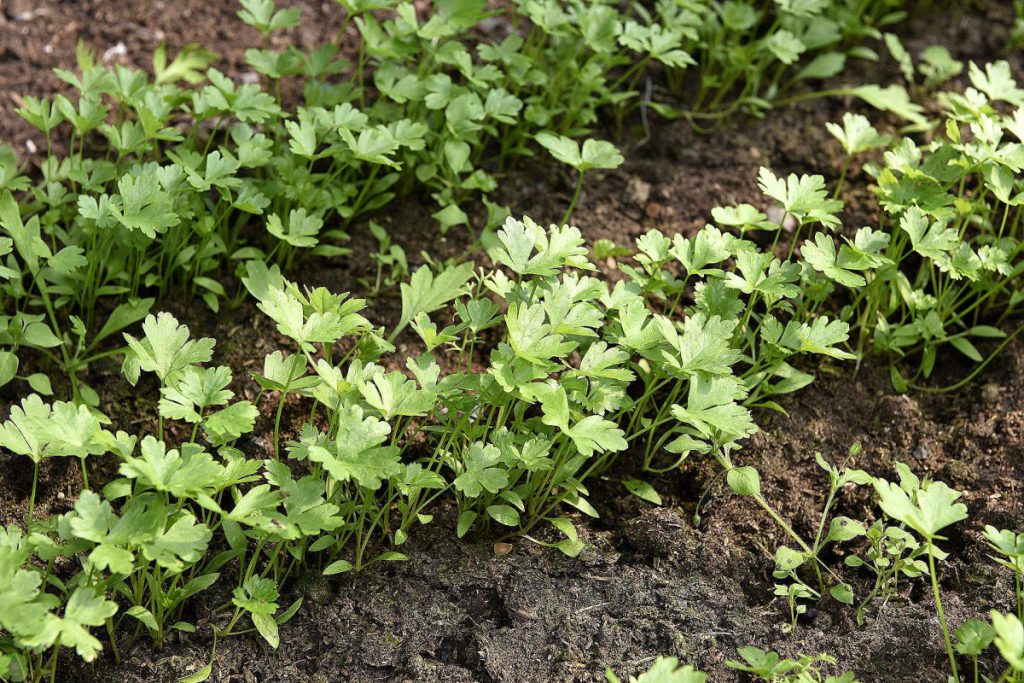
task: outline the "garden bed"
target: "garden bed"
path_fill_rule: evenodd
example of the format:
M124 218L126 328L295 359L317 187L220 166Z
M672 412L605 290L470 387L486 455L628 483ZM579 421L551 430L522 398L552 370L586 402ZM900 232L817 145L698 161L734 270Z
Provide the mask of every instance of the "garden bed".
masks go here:
M439 504L433 522L412 534L403 548L409 562L378 564L361 573L326 578L309 573L287 583L281 605L305 598L296 616L282 627L277 651L253 634L219 640L211 681L602 681L606 665L621 675L640 673L660 655L672 655L710 674L710 681L749 680L724 665L748 644L788 655L827 653L864 681L946 681L948 664L927 581L907 582L896 598L873 604L862 626L851 608L827 598L808 610L789 634L786 600L773 595L773 552L787 536L752 500L733 495L710 462L694 457L680 469L651 481L663 499L658 507L629 494L619 480L640 472L627 453L620 461L626 470L588 483L600 519L574 515L585 549L575 559L517 538L499 554L493 535L478 532L457 540L455 506ZM874 361L813 364L814 384L779 401L786 414L762 409L754 414L760 430L735 457L759 470L763 495L801 535L813 536L829 482L813 455L841 463L853 442L863 447L851 465L891 479L896 461L965 493L970 520L950 529L941 576L946 615L952 623L1012 608L1012 576L991 563L981 531L986 524L1017 530L1024 524L1021 484L1024 471L1024 343L1015 341L971 383L956 392L896 394L887 367ZM636 124L618 141L627 163L590 179L573 219L589 245L602 238L626 246L651 228L690 236L709 222L712 207L747 202L766 209L755 179L760 165L782 173L818 173L835 182L843 153L824 125L861 106L851 99L830 99L779 109L763 120L740 119L707 136L652 116L647 130ZM31 159L46 143L12 112L23 95L44 95L62 87L49 73L52 66L71 66L77 39L114 60L144 67L157 44L201 43L221 53L220 68L236 76L246 71L242 51L260 36L235 20L233 3L180 0L146 15L133 2L8 3L0 11L0 138ZM230 600L229 590L215 586L189 610L198 632L173 636L158 653L143 639L121 649L119 666L106 649L91 666L64 650L58 679L69 681L173 681L206 665L211 649L208 608ZM245 372L261 370L263 356L287 343L252 301L214 315L201 302L168 299L160 304L199 335L219 340L213 363L231 366L237 396L255 400L258 388ZM1013 10L991 2L985 9L952 13L940 27L918 18L898 30L909 49L941 42L959 59L989 62L1001 56ZM573 179L549 160L502 175L497 201L542 223L558 220L573 191ZM471 236L456 228L440 240L427 203L410 198L373 216L418 265L421 249L437 260L472 249ZM154 433L156 380L144 378L136 390L121 380L119 359L109 359L89 369L114 429ZM351 227L351 256L311 258L293 275L300 283L358 295L374 277L373 243L362 220ZM75 458L46 461L36 499L37 516L70 511L82 484ZM0 524L17 524L25 518L32 475L30 463L0 454ZM278 38L308 48L331 38L343 15L335 3L304 2L303 24ZM845 226L873 225L880 210L858 160L847 177ZM268 452L277 401L264 397L254 433L237 444L242 451ZM953 349L940 352L933 385L952 384L973 370ZM375 298L367 315L372 323L392 327L402 311L397 288ZM835 511L859 520L872 515L869 495L840 493ZM395 370L424 349L408 329L384 364ZM293 438L307 408L291 400L285 410L283 437ZM101 483L116 476L115 463L91 459L90 479ZM9 385L0 390L0 417L22 396ZM896 67L883 60L881 71L854 74L868 82L883 81ZM850 578L858 596L871 589L865 576ZM1022 73L1018 53L1011 60L1014 76ZM611 260L597 266L618 278Z

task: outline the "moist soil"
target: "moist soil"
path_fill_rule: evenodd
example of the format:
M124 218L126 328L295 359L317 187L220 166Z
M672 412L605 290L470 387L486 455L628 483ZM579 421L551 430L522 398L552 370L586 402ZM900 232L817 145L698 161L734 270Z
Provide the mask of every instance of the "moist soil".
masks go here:
M299 614L283 627L277 651L250 634L218 641L211 681L598 681L608 665L621 675L641 672L659 655L673 655L710 673L712 681L748 681L724 665L740 646L754 645L788 655L828 653L864 681L945 681L948 667L928 586L906 580L895 598L870 605L864 625L858 625L852 609L827 598L811 608L790 634L787 602L773 595L773 552L787 537L753 502L731 495L708 463L697 459L653 482L664 502L656 507L627 494L618 480L597 480L591 488L600 519L575 518L587 548L575 559L520 539L501 557L486 535L457 541L453 510L440 505L433 523L415 532L403 549L411 561L378 564L359 575L327 579L310 574L287 585L282 604L304 597ZM839 463L855 441L863 448L850 464L891 478L896 461L964 491L971 518L953 528L944 547L951 554L940 570L944 602L951 624L1012 605L1012 577L989 561L980 533L985 525L1022 529L1021 486L1024 463L1024 344L1014 342L972 383L956 393L893 393L886 368L875 363L814 366L815 384L781 402L786 412L759 412L761 430L736 457L761 471L764 496L802 536L814 536L828 481L813 459L816 451ZM590 243L604 237L624 246L650 228L688 235L703 226L714 206L744 201L767 208L754 179L761 164L780 172L822 173L833 183L841 165L840 150L823 125L858 105L856 101L824 100L774 112L762 121L741 121L711 135L697 135L684 123L649 122L618 135L628 162L615 172L594 175L573 219ZM75 43L81 39L108 61L145 67L156 44L166 41L172 51L191 41L216 48L225 72L244 78L244 48L258 44L260 36L234 19L234 2L203 0L154 3L146 12L133 2L0 2L0 137L31 161L45 143L13 112L23 95L43 96L63 87L49 69L73 67ZM211 610L230 598L214 586L186 617L200 626L197 634L174 636L161 652L122 636L120 665L108 651L91 667L65 654L58 677L66 681L171 681L205 666L211 652ZM240 397L255 398L255 385L241 378L286 341L251 303L215 316L194 302L166 301L161 305L189 324L195 334L218 338L215 362L232 365ZM921 17L904 24L901 37L913 53L932 43L945 43L957 58L990 61L1002 56L1012 12L1008 4L989 3L964 11L944 11L942 27ZM540 160L501 178L500 202L543 221L558 220L572 190L572 177ZM406 199L375 217L418 264L421 249L440 259L464 254L473 240L457 230L439 240L428 203ZM129 388L112 362L90 369L115 427L153 433L155 384ZM308 261L296 278L337 291L363 292L373 278L371 237L356 225L350 258ZM81 486L77 464L64 459L43 464L37 508L44 515L69 510ZM25 516L31 477L30 464L0 451L0 524L19 523ZM304 22L283 38L308 48L332 37L342 14L335 2L303 2ZM846 226L874 224L878 211L859 163L848 175ZM835 512L870 521L876 513L866 492L841 493ZM384 291L368 310L375 323L393 324L401 307L396 291ZM936 386L953 383L972 369L953 354L939 358ZM863 596L871 589L867 574L843 568L841 554L826 558ZM894 66L884 61L854 77L883 82L894 77ZM267 457L268 438L257 435L238 445L255 457ZM115 475L113 464L90 461L90 481L101 482ZM401 368L403 355L420 350L407 333L390 363ZM255 434L270 434L273 407L268 399ZM0 419L18 398L9 385L0 391ZM285 431L294 430L303 408L289 403ZM616 476L636 476L627 453ZM1011 60L1015 75L1021 76L1019 57Z

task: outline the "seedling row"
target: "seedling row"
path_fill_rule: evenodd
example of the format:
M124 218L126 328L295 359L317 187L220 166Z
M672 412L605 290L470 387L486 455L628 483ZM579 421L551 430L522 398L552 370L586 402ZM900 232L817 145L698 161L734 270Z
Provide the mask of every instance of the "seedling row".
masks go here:
M1008 60L962 63L939 45L914 54L896 37L909 9L897 0L653 3L518 1L498 10L479 0L437 1L425 12L391 0L339 0L346 14L335 41L308 50L275 47L301 14L267 0L242 0L237 17L264 37L245 57L258 82L239 82L217 69L215 55L203 47L156 51L149 71L107 66L82 45L75 70L57 70L70 94L25 99L18 113L46 138L46 153L31 166L0 146L0 392L17 398L0 411L0 449L31 476L24 519L0 531L0 680L61 680L67 649L86 662L120 658L119 646L147 638L155 650L202 627L211 659L183 682L216 678L218 642L255 636L274 649L303 602L285 598L299 576L357 574L385 562L417 562L406 544L448 510L455 524L435 531L504 549L523 542L574 558L586 549L579 528L599 513L591 498L595 482L612 482L647 505L662 504L657 483L700 462L785 536L774 552L774 590L787 634L821 600L842 603L862 622L917 583L933 602L952 681L1024 681L1024 537L1018 528L983 528L992 560L1013 577L1015 591L985 619L947 620L940 585L950 527L971 525L961 492L899 463L886 473L859 470L857 443L837 462L817 454L825 494L814 534L800 533L778 509L743 450L761 420L825 372L856 373L863 363L887 367L893 392L954 392L973 382L1020 334L1024 99ZM783 115L790 103L840 96L856 108L826 126L844 154L832 176L759 168L760 202L718 205L692 235L649 230L632 244L586 240L573 219L594 176L626 163L631 135L650 133L651 119L681 119L703 134L754 117ZM214 313L246 306L272 324L283 342L248 372L214 362L220 340L198 334L177 304L194 302ZM405 197L427 197L437 233L468 232L471 251L415 267L379 219ZM558 164L573 180L561 220L546 226L495 201L503 177ZM789 658L750 645L727 665L760 681L853 681L856 662L836 662L827 652ZM303 280L303 264L345 262L353 240L374 241L375 276L361 291L341 292ZM81 487L67 513L47 514L36 506L40 474L55 458L72 461ZM112 362L153 419L130 428L111 419L111 388L96 380ZM870 226L847 223L848 173L855 166L868 177L879 210ZM900 75L892 82L845 86L851 64L893 60ZM632 681L700 682L707 676L666 657ZM401 299L400 315L382 327L373 306L390 291ZM872 501L863 519L836 513L847 495ZM213 615L197 626L197 604Z

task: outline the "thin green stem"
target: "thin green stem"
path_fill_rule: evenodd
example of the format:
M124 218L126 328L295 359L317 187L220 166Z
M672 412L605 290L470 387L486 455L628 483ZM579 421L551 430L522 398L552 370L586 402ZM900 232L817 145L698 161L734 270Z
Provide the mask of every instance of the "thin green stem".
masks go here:
M584 182L585 173L584 171L580 171L574 194L567 210L561 222L562 226L568 224L582 191Z
M958 672L954 650L951 640L946 619L942 605L940 591L937 578L934 559L934 545L932 539L927 539L929 572L938 616L940 623L943 637L949 659L952 675L952 681L960 681Z

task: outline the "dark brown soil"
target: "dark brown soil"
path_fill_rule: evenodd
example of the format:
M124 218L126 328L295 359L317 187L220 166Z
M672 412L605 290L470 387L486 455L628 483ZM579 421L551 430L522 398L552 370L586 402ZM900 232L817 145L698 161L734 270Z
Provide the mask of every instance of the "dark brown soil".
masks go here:
M946 663L937 620L924 584L907 582L899 598L872 606L866 624L857 627L852 610L827 599L789 635L785 602L772 596L772 552L786 537L751 501L728 494L707 463L696 461L655 483L666 502L658 508L626 495L616 480L593 483L601 520L578 520L587 549L575 560L520 540L508 556L496 557L488 537L457 542L451 510L441 508L433 525L414 534L404 550L412 559L339 580L310 577L292 584L284 603L302 594L305 605L285 627L276 653L254 637L235 637L219 642L211 681L601 681L606 664L621 674L641 672L658 654L672 654L709 672L713 682L745 680L724 666L739 646L753 644L789 655L827 652L865 681L946 681ZM953 554L940 570L947 612L953 624L1012 602L1011 577L988 561L980 532L984 525L1024 528L1021 491L1024 457L1024 346L1014 343L975 383L955 394L894 395L885 370L869 362L855 375L852 365L818 367L816 384L784 402L787 414L759 414L762 430L736 458L761 470L765 496L801 534L812 535L828 484L814 462L815 450L841 461L852 441L864 445L855 465L876 474L890 474L896 460L965 492L971 517L954 529L944 547ZM593 177L574 219L590 241L606 237L623 246L653 226L671 234L701 228L715 205L746 201L765 207L755 183L757 167L837 176L840 150L822 126L857 103L824 101L774 113L764 121L744 122L711 136L697 136L684 124L655 124L645 145L638 130L621 144L633 148L621 170ZM144 11L131 2L0 2L0 137L24 152L30 129L11 113L19 95L51 93L60 84L48 74L52 66L70 67L79 37L101 53L123 41L125 61L143 67L157 42L208 44L222 53L227 71L245 70L241 51L259 40L235 19L233 2L189 0L153 4L159 11ZM123 642L120 667L107 654L91 668L67 656L61 668L64 681L172 681L205 665L212 645L208 610L226 597L214 594L191 615L201 626L197 635L173 639L162 652ZM164 305L189 323L195 333L219 339L216 361L233 366L241 395L256 394L243 375L285 342L252 305L215 317L192 305L170 302ZM941 27L914 20L904 39L914 50L940 40L962 59L993 60L1006 40L1007 6L995 3L951 16ZM558 220L573 182L554 165L542 163L503 178L501 202L540 220ZM441 257L462 254L471 240L457 231L439 240L427 205L407 200L377 218L417 263L420 249ZM120 427L152 432L154 386L126 387L113 363L95 368L96 382ZM304 265L302 280L341 291L360 291L359 279L371 277L368 240L356 230L352 258ZM0 523L18 523L24 515L31 473L27 464L0 453ZM77 462L47 462L41 479L40 510L54 514L67 510L80 486ZM331 36L341 13L334 2L306 2L304 25L287 37L307 46ZM864 175L854 166L846 222L853 227L873 222L876 210ZM839 501L838 511L862 520L874 515L868 495L849 493ZM395 320L397 293L384 293L370 310L380 324ZM952 357L939 360L949 382L969 370ZM863 596L868 578L834 563ZM242 446L260 458L269 446L261 436ZM94 481L113 475L109 463L90 464ZM892 77L892 64L882 64L883 74L861 74L866 79ZM0 417L16 396L0 393ZM696 502L709 490L696 525Z

